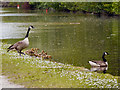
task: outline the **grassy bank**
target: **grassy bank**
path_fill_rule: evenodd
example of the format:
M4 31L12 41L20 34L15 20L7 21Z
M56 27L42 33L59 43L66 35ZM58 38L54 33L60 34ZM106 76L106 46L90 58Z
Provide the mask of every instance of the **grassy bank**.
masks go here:
M83 67L76 67L71 65L59 63L54 62L47 60L41 60L40 58L32 57L31 57L27 55L19 56L19 54L13 51L7 53L6 50L9 45L7 44L2 44L2 48L0 48L0 53L2 54L1 59L2 57L2 74L8 76L11 80L13 82L17 84L23 85L27 88L118 88L118 78L117 76L113 76L109 74L102 74L94 72L91 72L86 69Z

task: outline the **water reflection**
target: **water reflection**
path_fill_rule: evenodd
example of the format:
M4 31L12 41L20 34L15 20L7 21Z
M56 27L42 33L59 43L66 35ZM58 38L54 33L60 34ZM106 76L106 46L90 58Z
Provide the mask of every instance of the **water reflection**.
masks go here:
M28 14L22 13L18 14L14 13L16 14L0 14L0 16L35 16L37 14Z
M106 73L106 72L108 69L108 67L91 67L90 71L99 72Z

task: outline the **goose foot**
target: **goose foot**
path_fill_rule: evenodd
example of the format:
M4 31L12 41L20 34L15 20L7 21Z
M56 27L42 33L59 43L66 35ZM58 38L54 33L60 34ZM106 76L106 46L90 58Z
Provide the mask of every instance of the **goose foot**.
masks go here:
M18 52L20 55L21 57L21 54L26 55L22 52Z
M22 51L21 54L25 55Z

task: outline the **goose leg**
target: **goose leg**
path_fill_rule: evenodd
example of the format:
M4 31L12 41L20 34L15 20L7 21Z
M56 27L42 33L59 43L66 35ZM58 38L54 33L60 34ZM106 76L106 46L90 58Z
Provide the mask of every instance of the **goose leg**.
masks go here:
M20 55L21 57L20 51L18 49L17 51Z
M20 54L26 55L24 53L20 51Z
M21 53L19 53L20 55L21 57Z
M24 55L26 55L22 52L19 52Z
M26 55L22 52L17 50L17 51L20 55L21 57L21 53L22 54Z

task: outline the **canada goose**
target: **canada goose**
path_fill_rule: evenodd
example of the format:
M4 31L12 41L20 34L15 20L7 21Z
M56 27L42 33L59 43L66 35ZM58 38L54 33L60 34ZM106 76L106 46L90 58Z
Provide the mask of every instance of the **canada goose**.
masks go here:
M8 52L11 50L15 49L20 55L21 57L21 53L22 54L26 55L22 52L21 51L29 46L29 42L28 38L30 29L34 28L34 27L30 25L28 29L27 33L24 40L20 41L17 42L9 47L7 51Z
M94 67L104 67L108 66L107 60L103 57L106 55L110 55L106 52L104 52L102 56L103 61L89 61L90 65Z

